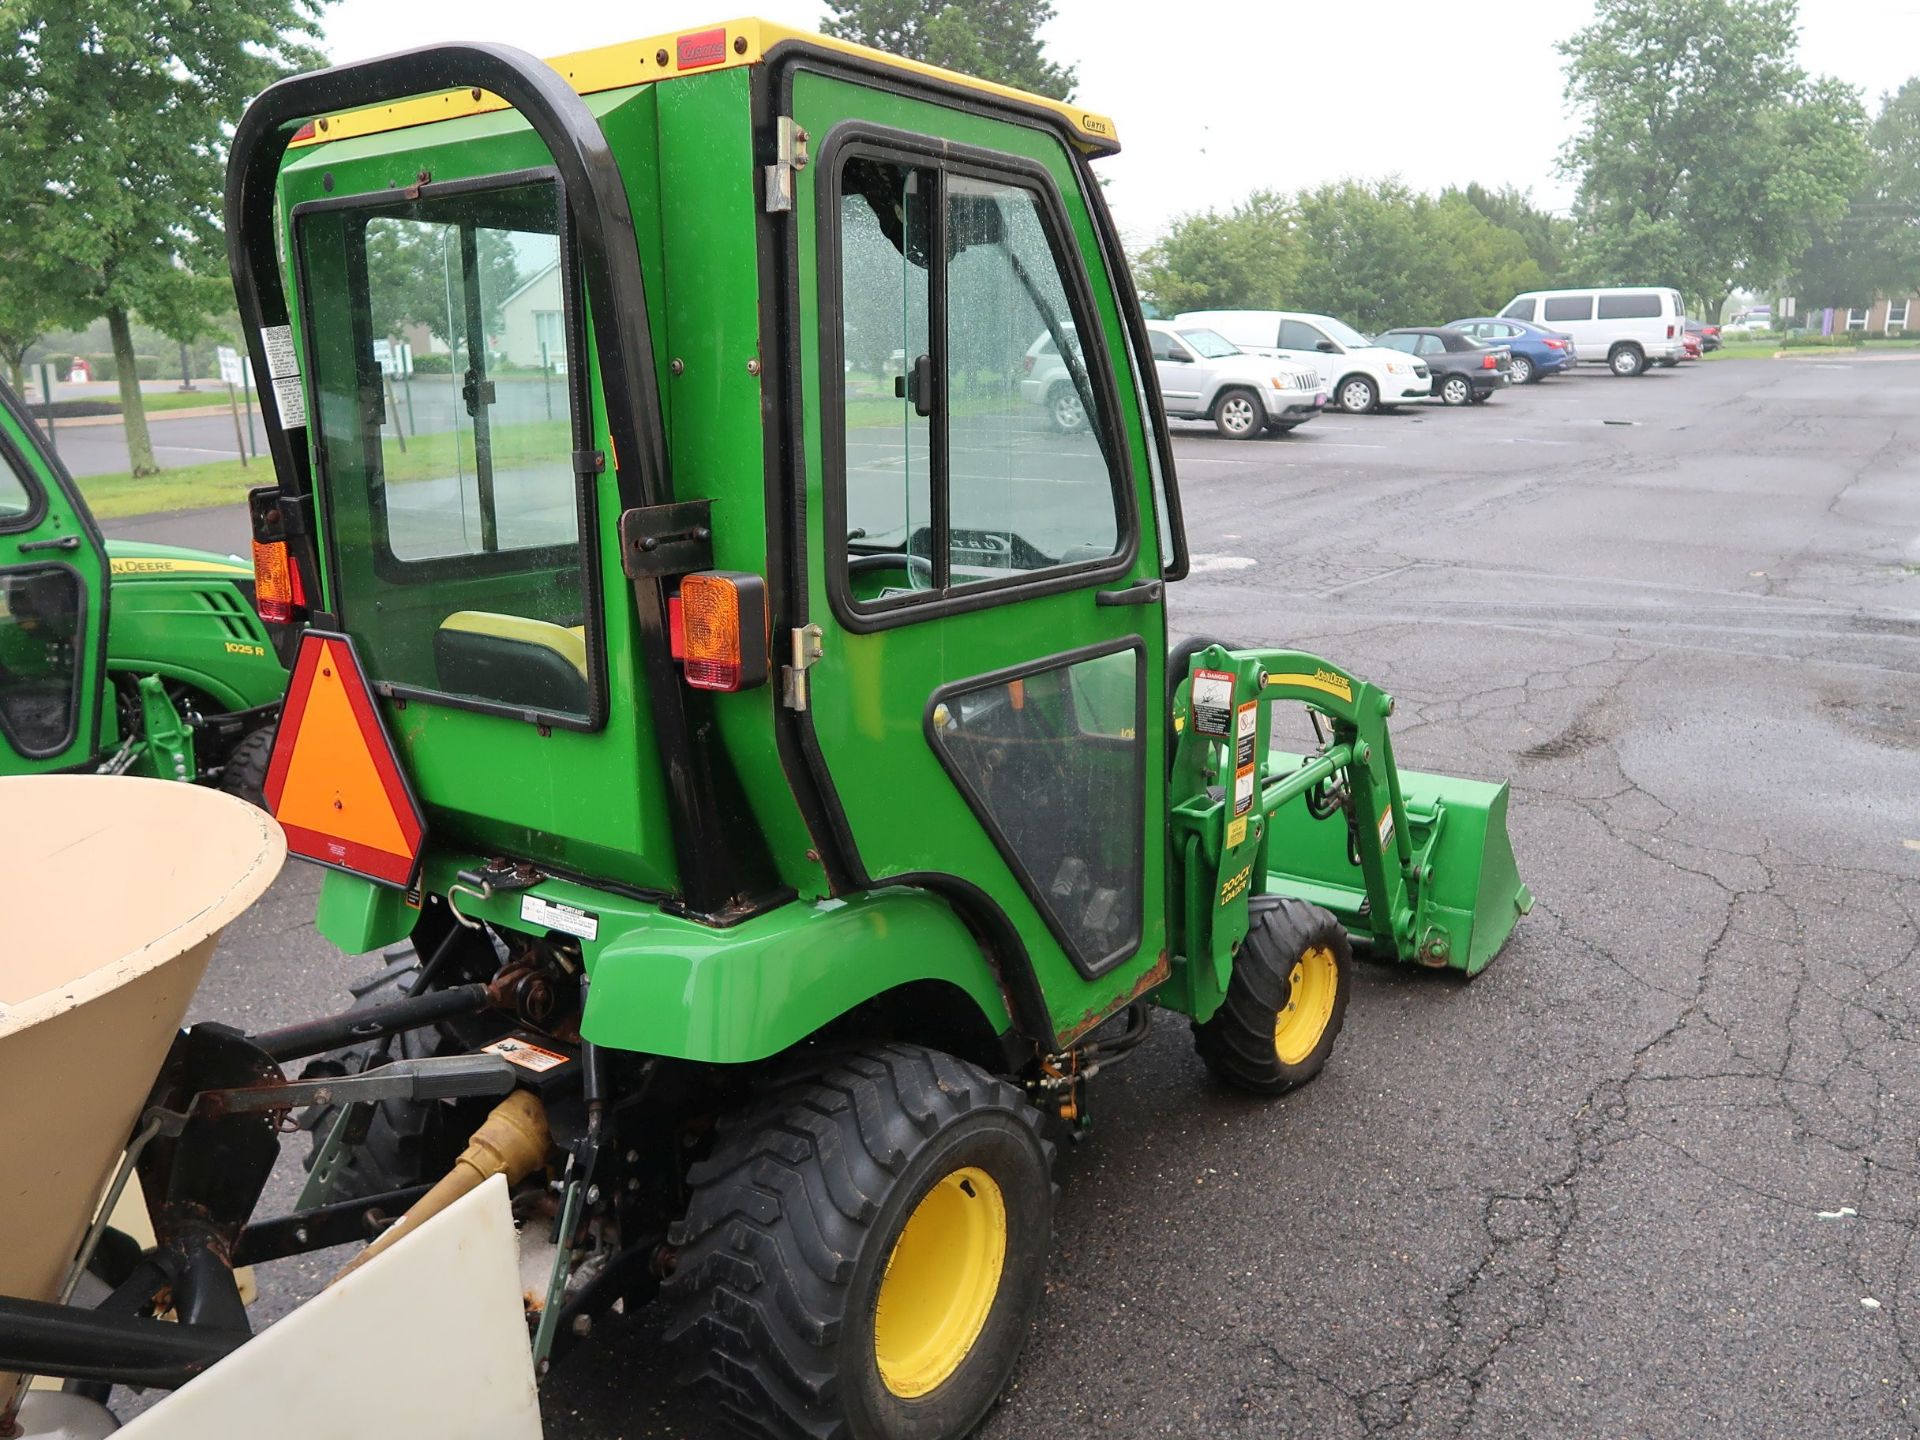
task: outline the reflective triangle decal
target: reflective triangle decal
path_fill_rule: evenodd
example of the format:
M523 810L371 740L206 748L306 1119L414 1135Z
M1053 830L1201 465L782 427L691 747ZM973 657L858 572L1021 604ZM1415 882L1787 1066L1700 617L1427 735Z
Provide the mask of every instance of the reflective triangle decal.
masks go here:
M308 629L297 652L264 788L268 806L285 831L291 853L399 888L409 886L417 869L425 833L424 817L405 777L350 639L345 635Z

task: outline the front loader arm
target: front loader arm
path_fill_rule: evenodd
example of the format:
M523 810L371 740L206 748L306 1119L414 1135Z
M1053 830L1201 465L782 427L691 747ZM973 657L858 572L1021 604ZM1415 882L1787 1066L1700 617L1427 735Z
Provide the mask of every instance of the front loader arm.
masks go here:
M1171 834L1178 885L1175 915L1194 1015L1204 1020L1224 993L1233 953L1247 933L1251 897L1268 893L1292 894L1334 911L1355 941L1383 956L1474 973L1488 961L1532 898L1518 880L1505 830L1506 786L1400 772L1386 723L1395 708L1391 695L1316 655L1287 650L1230 650L1216 645L1198 654L1176 694L1173 721L1178 738L1171 780ZM1297 755L1271 748L1274 702L1296 702L1329 722L1330 735L1313 754Z

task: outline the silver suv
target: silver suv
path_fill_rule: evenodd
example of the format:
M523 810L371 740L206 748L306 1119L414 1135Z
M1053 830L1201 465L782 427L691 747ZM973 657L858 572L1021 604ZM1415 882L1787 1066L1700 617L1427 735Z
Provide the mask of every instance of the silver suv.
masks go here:
M1328 398L1315 369L1246 353L1210 329L1149 322L1149 340L1165 411L1170 419L1211 420L1221 435L1231 439L1251 439L1266 431L1283 434L1324 410ZM1055 428L1065 431L1080 430L1086 422L1077 392L1050 336L1042 335L1027 352L1023 395L1032 403L1045 406Z

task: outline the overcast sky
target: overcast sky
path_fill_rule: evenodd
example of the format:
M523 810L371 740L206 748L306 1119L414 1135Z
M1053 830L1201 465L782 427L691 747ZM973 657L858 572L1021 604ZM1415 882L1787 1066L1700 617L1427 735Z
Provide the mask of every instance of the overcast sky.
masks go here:
M1055 59L1078 66L1081 103L1115 117L1125 150L1100 166L1111 178L1110 201L1131 245L1143 244L1181 212L1231 204L1256 186L1289 190L1347 176L1397 175L1429 191L1472 180L1530 188L1538 202L1564 209L1571 189L1552 167L1569 125L1555 42L1577 31L1591 14L1590 0L1441 4L1426 0L1375 0L1371 5L1287 5L1258 0L1209 0L1152 7L1133 24L1110 2L1055 0L1059 14L1045 38ZM515 44L545 56L727 19L721 8L695 0L636 5L584 0L544 5L518 0L339 0L328 10L325 45L334 60L348 60L441 40L491 40ZM1870 104L1920 70L1920 0L1802 0L1802 64L1861 88ZM765 0L757 13L795 27L816 28L824 9L816 3ZM1445 82L1446 98L1429 106L1421 101L1425 82Z

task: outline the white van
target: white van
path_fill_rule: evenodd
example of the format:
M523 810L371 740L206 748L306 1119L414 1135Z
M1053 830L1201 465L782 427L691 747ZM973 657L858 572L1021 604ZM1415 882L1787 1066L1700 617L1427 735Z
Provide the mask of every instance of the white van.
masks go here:
M1334 317L1303 312L1221 310L1183 313L1172 322L1176 329L1210 329L1248 353L1280 359L1316 370L1334 403L1348 414L1360 414L1430 397L1433 392L1431 373L1425 363L1398 351L1375 346L1363 335Z
M1685 356L1685 302L1676 290L1648 287L1615 287L1524 292L1500 312L1500 317L1536 323L1572 336L1583 363L1606 363L1616 375L1629 376L1643 373L1650 364L1674 365Z

